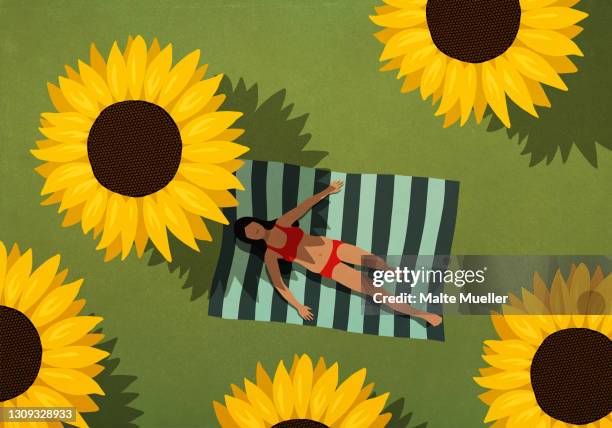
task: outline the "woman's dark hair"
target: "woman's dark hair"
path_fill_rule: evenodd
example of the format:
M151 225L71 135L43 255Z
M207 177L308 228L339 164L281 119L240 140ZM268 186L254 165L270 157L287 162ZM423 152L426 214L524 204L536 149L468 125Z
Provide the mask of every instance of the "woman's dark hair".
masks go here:
M267 249L267 245L263 239L255 240L248 238L245 230L248 225L254 222L260 225L266 229L271 230L276 222L276 219L272 220L264 220L254 217L242 217L235 221L234 226L234 233L237 238L242 241L251 245L259 250L263 254Z
M243 217L236 220L234 224L234 235L241 241L251 245L255 249L256 249L263 255L267 249L267 245L263 239L256 240L250 239L246 236L245 228L250 224L254 222L269 230L273 228L277 220L278 219L270 220L264 220L254 217ZM300 224L296 221L291 225L296 227Z

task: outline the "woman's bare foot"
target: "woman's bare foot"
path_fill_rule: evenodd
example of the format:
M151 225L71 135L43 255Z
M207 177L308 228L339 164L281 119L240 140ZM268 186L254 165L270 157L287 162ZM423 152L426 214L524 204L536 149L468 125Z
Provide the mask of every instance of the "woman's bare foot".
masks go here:
M421 317L431 325L435 327L441 324L443 319L442 317L436 314L430 313L425 315Z

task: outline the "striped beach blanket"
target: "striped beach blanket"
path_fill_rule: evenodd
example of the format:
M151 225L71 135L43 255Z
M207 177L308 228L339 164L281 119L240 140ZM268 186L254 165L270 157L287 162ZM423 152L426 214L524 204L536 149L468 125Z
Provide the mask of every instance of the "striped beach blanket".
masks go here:
M307 234L322 235L356 245L377 255L413 255L419 267L433 263L434 255L449 255L451 248L458 202L459 182L439 179L388 175L343 173L273 162L247 161L236 174L246 189L235 193L240 206L224 210L230 222L244 216L251 216L263 219L275 219L312 195L324 189L334 180L342 180L346 183L343 191L322 201L300 220L299 225ZM375 310L364 310L366 300L362 296L331 280L305 270L298 265L282 265L281 269L285 282L299 301L312 308L315 320L305 322L298 314L275 290L268 277L261 255L251 252L249 247L236 242L231 225L224 228L219 260L211 289L209 315L229 319L268 321L332 328L352 332L384 336L444 340L443 324L434 328L419 320L387 311L374 304ZM424 306L416 304L418 308L440 313L443 308L429 304ZM413 292L426 292L434 284L417 284Z

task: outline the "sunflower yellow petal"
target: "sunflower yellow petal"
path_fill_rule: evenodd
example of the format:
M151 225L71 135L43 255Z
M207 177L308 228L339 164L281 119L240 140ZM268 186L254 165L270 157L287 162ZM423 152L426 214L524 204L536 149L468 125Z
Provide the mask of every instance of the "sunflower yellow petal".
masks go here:
M78 341L97 326L103 319L102 317L92 316L78 316L76 317L70 317L50 325L41 335L41 342L44 349L54 349L70 345Z
M570 310L574 313L577 313L578 308L577 304L582 295L590 290L590 273L588 269L585 264L581 263L576 269L572 278L571 285L569 288L569 301L571 304Z
M363 386L366 375L366 369L361 369L353 374L341 384L331 398L330 403L325 414L324 423L330 426L343 416L349 408L353 405Z
M229 413L232 418L240 428L265 428L263 420L249 404L242 400L226 395L225 398L225 403Z
M0 240L0 303L2 303L2 298L5 281L8 262L7 257L7 252L4 243Z
M138 226L138 219L139 215L138 210L138 204L134 198L127 198L124 206L122 215L123 219L123 227L121 232L122 252L122 261L126 258L131 249L135 239Z
M43 351L42 362L50 367L61 368L74 368L74 369L86 367L96 363L101 360L107 357L110 353L93 347L85 346L68 346L51 350Z
M74 111L74 109L64 96L60 88L53 84L48 82L47 87L50 98L53 105L58 112L70 112Z
M36 383L27 390L26 394L31 401L36 403L40 406L47 407L72 407L71 403L67 399L63 394L46 386Z
M59 210L60 212L77 206L85 202L94 195L99 186L98 182L94 179L90 179L81 182L71 187L67 188L63 194Z
M7 257L7 267L11 266L21 257L22 253L17 243L14 243Z
M147 56L147 64L150 64L160 52L161 50L158 38L154 38L151 44L148 49Z
M339 428L370 428L380 414L390 394L386 393L371 399L369 399L357 405L348 415L343 421Z
M30 318L32 322L37 328L41 327L58 318L72 303L75 299L79 291L83 281L82 279L73 282L56 288L47 294L36 308Z
M464 66L463 62L451 59L448 63L445 74L444 87L442 100L438 109L435 115L441 115L450 111L456 104L461 93L461 84L458 82L463 82Z
M159 208L152 197L145 197L143 201L143 218L147 233L153 243L166 260L171 261L172 259L167 236L166 226L159 214Z
M417 48L407 53L404 57L401 64L400 70L398 74L398 78L422 69L431 62L438 52L439 52L434 44L428 44Z
M186 210L193 213L218 222L224 224L228 224L229 222L215 203L206 193L196 187L196 186L181 180L175 180L168 185L166 189L171 196Z
M137 36L131 44L126 62L126 68L128 83L128 88L132 99L136 100L140 99L143 85L147 62L147 47L145 41L141 36Z
M181 138L184 145L204 142L218 136L242 116L242 112L236 112L225 111L221 112L213 112L198 117L189 122L181 131Z
M249 402L253 408L263 419L266 422L273 425L279 422L279 418L274 404L268 395L259 387L248 380L245 380L245 389L247 396Z
M477 85L476 94L474 102L474 115L477 125L481 123L487 108L487 103L482 86L482 68L478 63L475 67L477 75Z
M159 93L165 81L172 64L172 46L170 43L158 54L148 66L145 74L144 87L145 100L152 102L156 101Z
M483 360L493 367L504 370L521 370L528 369L531 364L531 360L525 358L505 355L501 354L502 355L483 355Z
M491 422L497 420L502 419L530 407L536 407L537 405L533 391L525 390L518 390L514 391L509 391L503 394L492 403L485 418L485 423Z
M126 98L128 86L126 65L125 60L116 42L114 42L109 55L106 71L107 71L107 78L108 86L115 101L117 102L125 100Z
M525 11L527 10L543 8L553 4L557 2L559 0L520 0L520 5L522 10Z
M294 394L292 382L283 362L281 361L278 366L273 381L273 400L281 420L286 420L290 419L294 409Z
M379 15L373 15L369 17L375 24L383 27L396 28L403 28L412 27L424 23L426 18L424 9L401 9L390 13Z
M467 64L463 71L463 83L460 89L461 125L462 126L466 123L471 113L475 101L478 82L476 67L471 64Z
M447 64L447 56L439 52L435 57L425 68L421 77L420 90L422 99L426 99L438 89L443 82Z
M82 84L60 76L59 79L60 88L63 95L66 100L73 108L75 110L91 118L96 118L99 112L99 108L97 103L95 94L94 94Z
M79 60L78 64L82 80L85 86L93 93L100 104L105 107L113 103L113 98L110 90L106 82L102 76L91 67L85 63Z
M393 417L393 413L385 413L383 414L378 416L370 428L382 428L387 427L389 423Z
M540 55L528 49L521 47L512 47L506 52L505 56L517 69L521 73L527 77L536 81L566 91L568 88L552 66Z
M24 289L30 275L32 267L32 252L29 248L7 271L3 290L2 303L4 306L15 307L21 294Z
M174 105L171 111L171 115L176 122L180 122L190 118L200 111L212 99L220 84L224 75L220 74L212 78L201 81L196 83L185 91Z
M60 144L49 148L37 150L31 150L32 155L40 160L63 163L79 160L87 156L87 145L80 143L72 143L68 144Z
M498 354L505 355L514 357L518 357L527 359L531 359L535 353L536 349L532 346L525 342L520 340L488 340L483 343Z
M93 177L93 173L89 164L82 162L76 162L63 165L60 166L49 175L41 192L41 195L43 195L58 191L74 185L79 182L86 180Z
M182 208L163 190L156 193L159 212L168 228L178 239L194 250L199 251L198 245L196 243L188 220Z
M425 6L428 0L382 0L388 5L397 8L421 8Z
M508 97L514 101L517 105L530 114L535 117L539 117L536 111L528 89L521 74L517 70L514 65L502 57L498 57L495 62L496 62L497 71L503 85L504 90Z
M106 63L104 58L99 51L94 42L90 46L90 65L102 78L106 79Z
M521 23L530 27L542 29L549 29L553 30L568 27L581 21L587 17L587 13L567 7L548 7L539 9L527 11L521 14Z
M238 157L249 151L248 147L235 143L227 141L206 141L205 143L188 145L183 148L183 157L189 161L216 164L229 161Z
M195 50L189 54L176 64L168 74L164 82L159 95L158 104L163 107L167 106L171 102L181 93L188 83L196 70L200 55L200 50Z
M508 129L511 126L504 93L503 89L500 84L501 82L501 78L494 66L490 63L482 63L482 73L481 78L484 94L487 101L497 116Z
M56 255L47 260L36 269L29 278L28 284L21 295L18 308L22 312L24 312L31 308L40 299L50 286L57 273L61 257Z
M293 382L295 401L295 405L296 413L299 418L305 418L308 410L313 381L313 366L312 361L308 355L304 354L299 360L293 378Z
M244 401L247 402L248 400L246 393L239 387L235 384L231 384L230 386L234 397Z
M116 193L111 193L108 199L106 208L103 232L102 237L96 249L102 249L108 247L120 234L123 224L124 219L121 215L124 210L125 200L123 196Z
M82 229L84 233L88 233L93 228L99 224L103 218L106 208L109 192L100 186L96 191L95 195L90 199L86 203L83 210L82 221Z
M558 30L555 30L559 33L570 39L573 39L580 34L581 34L584 29L583 27L576 25L574 25L569 27Z
M453 107L446 113L445 118L443 125L444 128L447 128L458 121L461 116L461 107L459 101L457 101Z
M320 420L322 418L323 414L328 407L335 391L338 381L338 364L335 363L325 371L315 383L311 394L310 407L311 416L316 420Z
M271 397L273 393L273 386L272 381L270 377L260 362L257 362L256 369L256 380L258 387L262 389L266 395Z
M474 379L477 384L484 388L503 390L510 390L522 387L530 383L530 373L526 370L521 370L519 371L505 371L481 377L475 377Z
M395 57L402 56L415 49L424 45L433 43L429 31L424 28L415 28L401 31L392 36L386 44L384 49L380 57L380 61L384 61Z
M201 217L192 213L186 212L186 215L189 222L195 238L199 240L212 241L212 236L209 231Z
M215 165L201 164L194 164L182 163L179 168L178 173L193 183L204 189L219 190L235 189L244 190L244 187L236 177L223 168Z
M85 144L87 140L88 136L88 132L76 129L71 129L63 127L42 127L38 130L48 138L57 142L68 144L78 144L82 145L86 148Z
M59 113L47 112L40 115L52 125L57 128L81 131L85 133L88 133L93 123L92 119L78 112L69 112Z
M221 428L240 428L234 421L226 407L216 401L213 401L213 408L218 422Z
M520 29L517 35L517 39L535 51L545 55L554 56L572 55L583 56L583 54L579 47L569 38L555 31L550 30L530 29Z
M67 394L76 395L95 394L104 395L103 391L97 383L90 377L77 370L64 368L41 368L39 375L40 379L45 383L56 390Z

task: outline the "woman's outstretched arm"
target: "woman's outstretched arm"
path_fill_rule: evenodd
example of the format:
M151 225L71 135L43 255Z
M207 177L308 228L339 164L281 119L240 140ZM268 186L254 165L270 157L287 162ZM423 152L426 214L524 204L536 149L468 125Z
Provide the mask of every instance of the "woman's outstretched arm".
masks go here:
M275 288L287 302L293 306L298 312L301 317L306 320L313 320L314 318L310 308L300 303L295 297L291 291L284 282L280 273L280 268L278 262L279 258L268 250L264 257L264 259L268 272L269 277Z
M307 199L297 206L280 217L277 222L281 226L289 227L303 216L319 202L331 194L339 192L342 188L344 184L342 181L333 181L331 185L324 190Z

